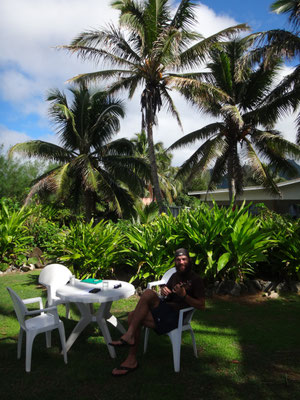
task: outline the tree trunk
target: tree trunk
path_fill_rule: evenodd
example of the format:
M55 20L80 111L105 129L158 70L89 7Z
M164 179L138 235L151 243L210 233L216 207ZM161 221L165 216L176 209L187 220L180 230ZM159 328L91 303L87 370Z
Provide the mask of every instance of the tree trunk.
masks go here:
M147 124L147 135L148 145L149 157L153 187L153 191L155 200L157 201L160 213L163 212L163 200L160 188L158 176L156 160L154 148L153 137L153 125L150 121Z
M85 209L85 216L86 222L90 222L93 216L93 214L95 211L95 200L93 192L89 191L85 191L84 193Z
M229 197L229 201L234 203L232 204L236 204L237 184L236 182L237 176L235 168L235 162L237 154L237 149L236 136L235 134L231 134L228 141L230 152L230 154L228 160L228 181Z

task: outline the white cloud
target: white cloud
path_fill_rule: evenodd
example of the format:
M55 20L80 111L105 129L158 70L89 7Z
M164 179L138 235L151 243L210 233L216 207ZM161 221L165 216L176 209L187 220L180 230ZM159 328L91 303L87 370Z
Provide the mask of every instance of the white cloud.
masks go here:
M3 150L6 152L12 145L26 141L31 140L31 139L27 134L23 132L19 132L12 130L7 129L5 126L0 125L0 142L1 146L3 143Z
M34 114L40 116L37 125L45 129L49 132L46 111L48 106L45 100L46 94L49 89L55 87L66 90L66 80L82 72L94 71L98 68L90 63L81 61L62 50L58 51L55 46L69 44L76 35L83 31L104 27L111 22L117 23L118 12L110 7L111 0L2 0L0 4L0 13L1 17L0 32L1 57L0 64L0 82L2 94L2 98L17 110L27 116ZM197 18L199 22L195 27L204 37L208 36L230 26L238 24L235 20L226 15L218 15L205 5L201 4L196 10ZM187 105L175 91L172 95L181 117L185 135L186 134L207 124L212 120ZM171 115L163 111L158 115L159 125L154 133L156 141L163 141L165 146L169 146L183 135L175 120ZM128 100L124 97L127 110L126 118L122 122L120 136L131 137L141 129L141 117L139 99L138 95L132 100ZM10 130L2 126L0 134L0 142L12 144L31 139L30 132L26 133ZM174 152L174 164L179 165L195 150L196 146ZM295 137L286 119L282 123L285 132L289 135ZM53 134L49 136L50 141L56 140ZM46 136L43 129L41 135Z
M224 29L238 24L238 22L224 13L218 15L211 9L204 4L200 4L196 12L198 22L196 26L195 25L195 30L201 33L205 37L210 36Z

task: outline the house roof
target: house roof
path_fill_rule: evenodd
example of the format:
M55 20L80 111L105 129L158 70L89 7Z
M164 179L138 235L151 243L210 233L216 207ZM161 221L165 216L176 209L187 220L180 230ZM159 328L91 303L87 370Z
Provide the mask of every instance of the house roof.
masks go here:
M261 186L251 186L245 187L243 193L238 199L243 200L300 200L300 177L295 179L286 181L278 183L277 186L279 188L281 195L273 194L267 189ZM205 200L205 196L208 201L213 199L217 201L218 200L228 200L228 188L226 189L218 189L214 191L192 191L188 192L188 195L195 196L199 197L200 199Z

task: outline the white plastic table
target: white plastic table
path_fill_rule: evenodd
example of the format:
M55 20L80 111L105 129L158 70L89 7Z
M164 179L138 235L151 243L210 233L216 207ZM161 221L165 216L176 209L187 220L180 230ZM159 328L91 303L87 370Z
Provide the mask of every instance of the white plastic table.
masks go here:
M117 318L110 313L112 302L120 299L127 298L135 293L135 289L133 285L127 282L112 280L107 280L108 287L104 287L103 282L97 284L85 283L76 279L73 285L69 283L58 289L57 288L56 295L67 303L75 303L79 310L81 315L80 319L67 340L66 349L68 351L81 333L90 322L97 322L101 330L110 355L114 359L116 355L114 347L108 345L111 340L111 336L107 326L107 322L111 323L114 326L121 332L124 333L125 329L117 319ZM92 304L99 302L100 306L96 313L94 314ZM102 289L97 293L89 293L90 290L96 288ZM114 288L115 285L121 285L122 287Z

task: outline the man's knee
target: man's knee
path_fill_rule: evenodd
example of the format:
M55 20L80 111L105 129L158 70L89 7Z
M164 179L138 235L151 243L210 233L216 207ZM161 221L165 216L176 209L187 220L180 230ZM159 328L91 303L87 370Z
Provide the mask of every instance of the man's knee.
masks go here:
M150 289L146 289L141 296L141 299L152 299L157 297L156 291L155 293L154 291Z
M154 291L150 289L146 289L143 293L141 297L141 301L147 304L149 308L156 307L160 300L158 294Z
M128 317L128 324L130 324L132 320L134 313L134 311L130 311L132 312L129 312Z

